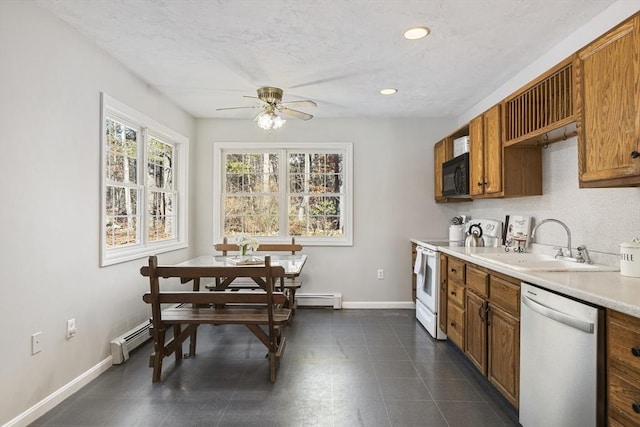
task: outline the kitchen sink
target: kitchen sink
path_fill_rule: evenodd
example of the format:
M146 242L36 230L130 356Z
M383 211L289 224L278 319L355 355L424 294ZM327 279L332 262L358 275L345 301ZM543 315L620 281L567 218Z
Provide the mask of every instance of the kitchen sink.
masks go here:
M617 267L595 264L580 263L558 259L550 255L534 253L474 253L470 255L479 259L511 268L517 270L523 271L576 272L590 272L613 271L619 271Z

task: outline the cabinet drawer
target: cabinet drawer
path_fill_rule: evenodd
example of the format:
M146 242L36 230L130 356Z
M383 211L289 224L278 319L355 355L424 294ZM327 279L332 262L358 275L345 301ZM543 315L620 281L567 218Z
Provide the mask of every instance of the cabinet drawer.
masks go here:
M466 284L468 288L474 291L478 295L483 297L487 297L488 293L489 273L476 268L469 265L467 265L466 270Z
M464 310L457 305L449 301L447 311L447 337L461 349L464 349Z
M640 375L640 319L631 317L624 314L608 310L608 353L610 361L615 361L625 366L625 369L630 369Z
M625 427L624 424L621 423L616 420L616 419L609 417L608 420L608 427Z
M520 285L509 282L501 278L491 275L490 280L489 301L514 315L518 315L520 307Z
M451 302L455 302L459 307L464 308L465 288L461 285L455 282L448 282L448 300Z
M633 422L633 425L640 425L640 385L638 379L614 368L609 371L609 415L617 418L621 415Z
M465 284L465 264L463 261L453 258L449 258L448 263L448 270L447 277L449 282L455 282L459 284Z

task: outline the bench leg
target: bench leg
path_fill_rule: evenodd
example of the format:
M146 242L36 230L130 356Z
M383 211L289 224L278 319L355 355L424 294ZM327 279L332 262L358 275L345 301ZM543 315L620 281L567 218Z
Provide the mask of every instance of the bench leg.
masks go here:
M165 330L161 329L156 331L156 335L154 341L154 346L155 352L153 356L153 367L152 382L156 382L160 381L162 369L162 360L164 356L164 352Z
M270 374L270 380L271 384L276 382L277 372L278 367L277 366L277 362L275 354L270 352L269 354Z
M176 346L175 351L175 358L176 364L181 362L183 356L182 349L182 344L180 343ZM180 336L181 332L181 325L177 324L173 326L173 331L174 339L175 339Z
M287 324L291 324L291 320L295 315L296 309L295 294L296 290L295 288L291 288L290 290L289 288L288 299L288 307L291 311L291 318Z
M195 325L195 327L190 337L189 353L189 357L195 357L196 353L197 332L197 329L199 325Z

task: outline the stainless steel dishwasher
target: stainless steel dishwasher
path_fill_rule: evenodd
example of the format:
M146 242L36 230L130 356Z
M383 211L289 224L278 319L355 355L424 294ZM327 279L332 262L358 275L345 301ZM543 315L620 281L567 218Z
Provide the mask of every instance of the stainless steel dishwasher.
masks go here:
M604 426L604 333L604 309L582 303L529 284L521 283L521 325L519 422L525 427L572 427Z

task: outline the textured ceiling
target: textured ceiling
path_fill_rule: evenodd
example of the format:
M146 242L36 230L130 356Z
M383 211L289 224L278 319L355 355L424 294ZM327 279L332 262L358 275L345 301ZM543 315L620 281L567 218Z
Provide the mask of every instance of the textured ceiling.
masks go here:
M310 98L318 103L318 108L305 110L319 117L436 117L460 115L608 6L615 0L271 0L38 0L39 4L65 21L140 77L195 117L252 118L255 113L250 110L216 111L216 108L255 105L245 95L255 96L257 87L274 86L284 88L284 102ZM404 40L403 30L415 25L428 26L433 32L428 38L416 41ZM395 87L400 91L391 97L378 94L383 87Z

